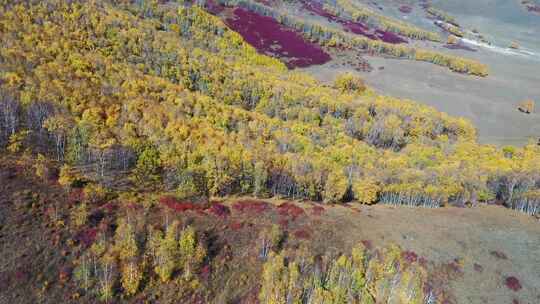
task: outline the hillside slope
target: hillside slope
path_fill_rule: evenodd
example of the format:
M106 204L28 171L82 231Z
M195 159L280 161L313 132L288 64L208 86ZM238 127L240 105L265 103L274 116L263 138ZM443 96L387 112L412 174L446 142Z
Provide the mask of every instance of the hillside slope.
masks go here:
M538 294L534 268L526 268L538 261L537 219L540 209L540 147L533 143L521 148L477 144L474 125L418 103L377 95L357 76L347 73L326 85L291 67L310 62L311 58L271 58L246 42L256 43L258 39L234 32L234 21L257 20L248 1L210 8L207 1L0 1L0 112L1 184L7 188L1 194L2 255L8 257L1 265L1 301L23 303L94 302L149 303L455 303L470 301L534 301ZM285 32L300 52L307 49L321 56L328 47L289 28ZM526 245L519 247L514 241L502 240L500 246L476 245L495 238L492 227L513 227L512 233L498 229L504 238L521 238ZM486 292L475 294L465 283L488 277ZM263 41L260 45L272 49L271 55L289 53ZM490 289L504 285L508 286L496 300ZM422 241L403 242L411 235L429 235ZM453 231L463 217L471 224ZM271 17L263 22L283 30ZM485 256L490 255L509 262L505 265ZM483 215L497 224L483 225ZM400 206L433 208L438 210L408 209ZM446 248L454 238L459 249ZM29 245L21 250L16 245L24 241ZM427 229L441 229L440 235Z

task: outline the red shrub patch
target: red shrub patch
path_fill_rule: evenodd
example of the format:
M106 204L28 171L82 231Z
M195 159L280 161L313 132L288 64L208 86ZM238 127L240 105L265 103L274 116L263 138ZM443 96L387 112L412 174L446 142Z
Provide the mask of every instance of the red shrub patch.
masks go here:
M114 211L117 207L117 205L113 202L109 202L105 204L100 207L101 209L106 211L109 212L109 213Z
M255 48L261 53L283 59L289 68L302 67L319 64L323 64L331 60L331 57L317 45L306 41L300 34L283 26L271 17L263 16L254 12L239 7L234 9L232 18L227 18L226 22L229 27L240 34L244 40Z
M235 231L239 230L243 228L243 223L241 222L235 222L237 221L230 223L229 226L230 229Z
M14 277L17 283L23 283L29 280L29 274L28 272L24 267L19 267L15 273Z
M220 203L213 203L211 207L207 209L208 211L216 216L223 218L225 218L230 215L230 209L226 206Z
M59 281L62 283L64 283L68 281L72 274L72 268L68 266L63 266L59 271Z
M312 214L316 216L321 216L325 211L324 207L320 206L313 206L311 210Z
M499 259L505 260L509 259L508 258L505 253L504 253L500 251L491 251L490 254L495 257Z
M245 213L246 212L254 214L261 214L265 212L270 210L270 206L267 202L256 200L242 200L244 201L239 201L234 203L233 205L233 209L239 212Z
M178 212L182 212L191 210L194 211L202 211L202 207L198 205L194 204L190 202L182 202L180 201L176 198L172 196L164 196L159 199L160 203Z
M71 205L73 205L84 200L84 196L83 189L81 188L75 188L70 191L68 195L68 203Z
M295 205L291 203L286 202L278 206L278 213L282 216L289 217L293 219L291 220L295 220L299 217L305 215L305 211L302 208Z
M355 34L361 35L373 40L380 40L385 42L395 44L404 43L408 42L405 39L394 33L378 29L370 28L366 24L359 22L354 22L335 15L333 13L326 11L321 3L313 1L302 1L303 5L303 8L307 10L316 15L326 18L330 21L335 22L341 24L344 29L351 32Z
M93 244L96 238L98 232L97 228L89 228L80 232L79 233L76 238L78 242L87 248Z
M505 285L510 289L514 291L518 291L523 288L522 287L519 280L515 277L514 276L510 276L505 279Z
M411 251L403 251L402 254L401 253L403 259L410 263L413 263L417 261L418 260L418 256L415 252Z
M283 229L287 229L289 224L289 220L286 218L281 218L278 223L279 223L280 227Z
M373 247L373 245L371 241L369 240L362 240L361 242L365 247L367 249L371 250Z
M299 239L307 239L311 238L311 234L307 231L303 229L299 229L294 232L294 236Z
M400 5L399 11L403 13L408 14L412 12L413 8L410 6L406 5L402 5L401 7Z
M210 277L211 272L211 268L210 265L206 265L201 269L200 273L202 278L206 280Z

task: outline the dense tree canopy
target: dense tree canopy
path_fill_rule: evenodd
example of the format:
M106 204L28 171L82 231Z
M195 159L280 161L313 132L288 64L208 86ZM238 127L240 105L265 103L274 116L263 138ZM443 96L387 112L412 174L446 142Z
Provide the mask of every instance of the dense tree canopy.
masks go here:
M153 186L187 196L223 196L233 194L273 195L330 202L357 200L364 203L382 203L438 206L448 203L462 204L499 199L511 206L529 213L538 213L540 176L540 149L535 145L502 149L476 143L476 130L467 120L450 116L414 102L376 95L370 90L357 89L360 80L342 78L333 86L325 86L305 74L289 70L277 60L259 54L218 19L196 5L153 1L48 1L3 1L0 10L0 145L14 151L29 150L42 153L107 183L119 172L131 172L135 186ZM425 56L417 49L416 56Z

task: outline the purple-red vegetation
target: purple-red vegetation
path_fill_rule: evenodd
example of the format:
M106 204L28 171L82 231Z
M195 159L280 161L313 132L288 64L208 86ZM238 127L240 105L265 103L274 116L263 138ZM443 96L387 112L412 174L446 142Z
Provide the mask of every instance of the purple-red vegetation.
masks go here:
M472 52L477 52L477 49L471 47L465 44L460 41L460 42L453 44L445 44L444 47L446 48L455 50L458 49L464 50Z
M514 298L512 302L512 304L519 304L519 300L518 300Z
M87 228L87 229L80 231L76 237L76 240L82 245L86 248L90 247L94 242L96 238L98 232L98 228Z
M243 228L244 225L243 222L239 222L235 221L229 224L229 228L234 231L237 231Z
M17 269L14 275L15 281L18 283L23 283L27 282L29 278L29 274L27 270L23 267L21 267Z
M515 277L513 276L509 276L511 277L506 277L505 281L505 285L510 289L514 291L518 291L522 289L522 285L521 285L519 280Z
M211 207L207 209L208 211L218 217L225 218L229 216L230 214L230 209L226 206L220 203L213 203Z
M365 247L365 248L369 250L373 249L373 244L371 240L362 240L361 242Z
M274 2L273 0L255 0L255 1L263 4L267 6L271 6L275 3Z
M100 209L104 210L110 213L117 209L118 205L113 202L108 202L100 207Z
M280 218L278 222L279 226L283 229L287 229L289 224L289 220L286 218Z
M407 43L407 40L394 33L377 29L370 29L366 24L359 22L354 22L338 16L330 12L326 11L321 3L313 1L302 1L303 5L303 8L307 10L316 15L327 18L330 21L335 22L341 24L344 29L351 32L355 34L361 35L373 40L380 40L389 43L396 44L403 43Z
M278 212L281 216L288 217L292 218L293 221L300 217L305 215L305 212L302 208L295 205L291 203L285 202L278 206Z
M530 12L540 14L540 4L532 3L532 1L528 0L524 0L520 2L527 8L528 12Z
M328 20L338 22L342 20L344 20L332 13L325 10L322 3L321 3L314 1L301 1L304 9L312 13L312 14L327 18Z
M294 232L294 236L298 239L307 239L311 238L311 233L304 229L299 229Z
M260 303L259 298L260 286L256 286L254 287L247 292L249 293L245 294L241 299L240 297L238 304L245 304Z
M384 42L394 44L407 43L407 40L396 34L388 31L385 31L378 29L375 32L376 37L383 41Z
M321 216L325 211L324 207L320 206L313 206L311 210L312 214L316 216Z
M72 189L68 194L68 196L67 200L69 205L73 205L84 200L84 196L83 189L81 188L74 188L76 189Z
M256 200L241 200L243 201L238 201L233 204L233 209L239 212L244 213L261 214L270 210L270 204L264 201Z
M401 255L403 259L410 263L414 263L415 262L418 260L418 256L415 252L411 251L403 251Z
M58 274L59 282L64 283L68 281L72 274L73 270L71 267L67 266L62 266L59 271L59 276Z
M500 251L494 251L496 250L492 251L491 250L490 254L495 257L499 259L505 260L509 259L508 258L505 253L504 253Z
M473 267L475 271L479 272L483 272L483 266L479 265L481 264L474 263Z
M206 265L201 268L200 273L201 277L206 280L210 277L211 271L211 267L210 265Z
M318 45L305 41L300 34L283 26L271 17L263 16L254 12L239 7L234 9L233 13L234 17L226 19L227 25L242 36L246 42L253 46L261 53L282 59L289 68L302 67L306 67L312 65L323 64L331 60L331 56L321 49Z
M178 212L193 211L202 211L202 206L189 202L183 202L172 196L164 196L159 199L160 204L165 205L165 206Z
M431 5L430 1L428 0L420 0L419 2L419 6L424 9L428 9Z
M412 12L413 8L411 6L405 5L403 5L399 7L399 11L405 14L410 14Z
M222 4L217 3L213 0L207 0L205 4L205 9L210 13L214 15L217 15L221 13L225 8Z

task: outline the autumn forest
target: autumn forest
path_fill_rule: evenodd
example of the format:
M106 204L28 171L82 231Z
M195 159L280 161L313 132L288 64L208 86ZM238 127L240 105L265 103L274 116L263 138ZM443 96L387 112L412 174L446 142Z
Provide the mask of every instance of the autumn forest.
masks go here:
M299 31L312 45L306 50L322 58L330 47L359 47L367 52L435 63L472 77L488 75L487 67L477 62L366 37L348 38L352 34L313 26L283 15L260 1L135 1L124 0L88 1L1 1L0 14L0 147L2 163L47 188L71 203L69 208L35 199L36 210L53 210L55 215L49 224L67 241L76 240L66 259L75 261L65 280L78 285L81 290L68 296L69 301L140 302L136 299L153 299L151 303L368 303L455 303L443 285L416 256L395 246L375 249L365 242L319 261L308 244L287 239L282 223L249 233L257 245L257 265L260 273L246 275L238 286L248 286L251 279L260 282L257 290L241 289L218 300L216 291L231 270L225 267L217 276L212 274L228 249L217 250L203 227L208 219L188 220L174 212L190 211L195 216L212 211L217 218L227 218L231 212L285 214L292 224L305 214L288 204L275 209L265 200L305 201L320 209L339 204L382 205L439 208L497 204L534 216L540 213L540 147L533 142L522 147L478 144L475 126L466 119L452 116L413 101L379 95L356 74L343 73L331 84L322 83L295 67L312 61L284 61L258 51L240 31L238 18L223 20L211 8L234 9L235 16L245 16L253 11ZM348 1L337 1L343 9L341 25L354 29L354 22L372 20L384 29L411 39L441 40L437 35L356 8ZM220 202L242 197L246 205L233 207ZM173 295L163 284L175 284L182 293ZM21 190L19 198L35 195ZM157 207L169 209L166 213L155 213ZM117 209L109 209L111 202L118 202ZM355 12L346 21L347 10Z

